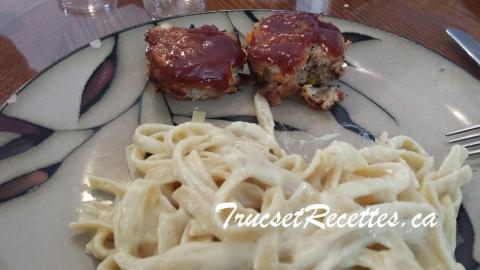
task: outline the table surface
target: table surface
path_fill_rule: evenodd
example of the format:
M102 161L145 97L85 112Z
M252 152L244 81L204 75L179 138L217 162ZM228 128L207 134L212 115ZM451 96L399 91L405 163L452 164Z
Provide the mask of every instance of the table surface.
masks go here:
M152 20L152 17L158 18L205 11L256 8L298 10L325 14L358 22L379 28L406 38L424 46L446 57L480 80L480 67L448 37L444 30L448 27L454 27L465 31L480 41L480 0L404 0L400 1L388 0L194 0L102 0L113 3L108 11L94 16L66 8L61 7L64 2L94 2L98 0L2 0L0 4L0 104L6 101L8 97L30 79L56 61L78 48L97 38L127 27Z

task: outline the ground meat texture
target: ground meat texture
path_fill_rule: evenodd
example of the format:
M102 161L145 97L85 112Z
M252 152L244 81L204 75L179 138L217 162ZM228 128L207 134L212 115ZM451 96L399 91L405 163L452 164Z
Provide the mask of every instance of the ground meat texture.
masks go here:
M197 28L181 28L168 25L162 25L146 32L145 39L149 45L146 52L146 56L149 61L149 75L151 80L157 84L158 90L166 93L178 99L190 99L194 100L220 97L225 93L233 93L237 91L236 85L240 82L238 71L244 64L246 60L246 54L240 45L236 36L232 33L221 32L214 26L207 25Z
M335 86L323 85L325 86L315 87L309 84L302 86L301 94L307 104L311 107L315 109L320 109L327 110L331 108L334 104L343 100L344 98L344 93L341 91L337 92Z
M310 106L315 108L328 109L336 102L342 100L337 95L334 80L339 78L344 72L343 64L345 49L345 42L341 33L337 27L332 24L322 21L318 15L299 12L276 12L272 16L263 19L254 25L254 30L248 33L246 41L249 67L256 80L261 86L260 93L266 97L273 106L279 104L283 98L301 93ZM310 85L307 91L301 88L306 85ZM325 93L326 89L333 92ZM322 98L318 98L321 91Z

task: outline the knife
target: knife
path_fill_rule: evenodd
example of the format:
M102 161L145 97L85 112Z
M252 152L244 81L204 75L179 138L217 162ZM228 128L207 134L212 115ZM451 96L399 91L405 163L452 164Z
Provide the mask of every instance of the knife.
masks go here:
M479 43L473 39L470 35L458 29L452 28L447 28L446 31L449 36L468 53L469 56L472 57L480 66L480 43Z

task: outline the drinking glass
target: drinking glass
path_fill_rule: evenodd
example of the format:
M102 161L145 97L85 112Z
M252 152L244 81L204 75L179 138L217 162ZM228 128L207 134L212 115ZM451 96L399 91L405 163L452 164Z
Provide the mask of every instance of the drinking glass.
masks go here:
M112 13L116 6L117 0L59 0L59 5L63 12L67 15L73 15L88 16L92 18L98 17L98 16L107 14L107 15Z
M194 13L201 12L205 10L205 5L203 0L143 0L144 7L145 9L152 19L158 19L175 15Z

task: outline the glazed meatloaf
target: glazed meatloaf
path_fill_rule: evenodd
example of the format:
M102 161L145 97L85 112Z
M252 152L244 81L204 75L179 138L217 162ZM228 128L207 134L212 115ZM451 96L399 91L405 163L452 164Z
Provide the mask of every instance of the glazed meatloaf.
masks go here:
M343 63L346 44L341 33L337 27L332 24L322 21L318 15L299 12L276 12L272 16L263 19L254 25L254 30L248 33L246 41L249 67L256 80L261 86L260 93L267 98L271 105L278 105L284 97L301 94L307 103L313 108L329 109L334 103L343 99L343 92L337 92L334 80L339 78L344 72Z
M149 45L146 52L146 56L149 61L149 75L151 80L158 85L158 90L168 94L177 99L190 99L195 100L221 97L224 93L233 93L237 91L236 85L240 82L237 70L245 65L246 55L235 34L220 31L214 26L207 25L197 28L180 28L165 24L146 32L145 39Z

